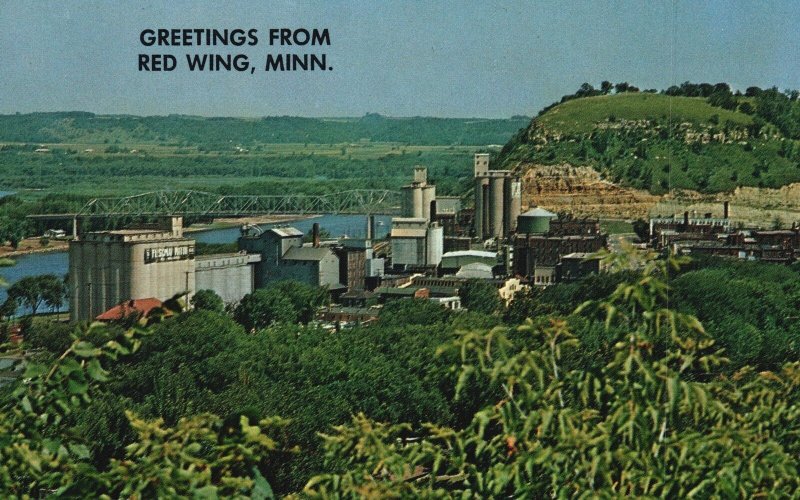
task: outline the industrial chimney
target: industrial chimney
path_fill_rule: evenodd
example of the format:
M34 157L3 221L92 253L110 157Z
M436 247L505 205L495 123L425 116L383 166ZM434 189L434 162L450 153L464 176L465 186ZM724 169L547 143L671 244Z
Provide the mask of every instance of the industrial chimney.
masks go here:
M724 201L723 206L723 217L724 219L728 219L729 217L729 201Z
M319 248L320 244L320 228L319 223L315 222L312 227L312 246L315 248Z

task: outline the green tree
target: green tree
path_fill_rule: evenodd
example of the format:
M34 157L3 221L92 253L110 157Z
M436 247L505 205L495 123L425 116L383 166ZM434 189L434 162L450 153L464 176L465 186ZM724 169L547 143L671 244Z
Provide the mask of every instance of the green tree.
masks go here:
M459 297L461 298L462 306L472 311L487 314L493 314L502 310L503 306L503 302L499 295L498 289L491 283L485 280L473 279L466 282L459 290Z
M642 219L636 219L632 224L633 229L639 239L640 242L648 242L650 237L649 232L649 223Z
M253 331L265 328L275 323L294 323L298 321L298 314L289 298L283 295L277 289L259 289L244 297L234 310L234 319L249 331Z
M739 371L732 379L717 379L716 372L725 361L696 318L669 310L667 276L677 270L680 261L671 259L656 261L652 253L645 259L608 257L607 263L616 269L642 269L637 280L621 283L608 298L585 304L569 319L553 317L527 322L515 330L463 331L448 349L461 354L461 373L457 391L467 389L474 376L487 378L502 387L503 397L475 413L472 423L462 429L436 425L420 427L399 423L380 423L359 414L324 436L328 456L347 461L345 470L312 477L303 493L315 497L512 497L529 498L573 496L577 491L597 496L717 497L774 495L791 497L800 485L797 475L800 438L796 436L800 379L800 362L786 362L779 372L755 373L750 369ZM578 319L601 320L614 335L608 355L591 372L569 360L584 347L569 325ZM765 429L765 418L777 425Z
M31 315L35 315L42 304L45 304L54 310L60 307L66 292L66 287L64 283L58 276L51 274L32 276L24 277L9 287L8 292L8 297L13 300L19 305L26 307L31 311Z
M416 299L399 299L386 303L381 310L378 323L381 326L429 325L432 325L444 323L449 319L450 313L447 309L439 304L426 299Z
M221 297L212 290L205 289L197 291L193 296L191 300L191 303L195 310L206 310L220 313L224 311L224 303Z
M65 282L56 275L48 274L39 276L39 285L44 304L51 309L51 311L59 312L67 292L67 288Z
M311 321L314 317L318 308L328 303L330 299L327 288L311 286L304 283L288 280L278 282L270 285L267 289L276 293L284 296L290 300L300 322L306 324Z
M10 297L7 298L0 307L0 317L8 319L12 318L16 313L18 306L17 302Z

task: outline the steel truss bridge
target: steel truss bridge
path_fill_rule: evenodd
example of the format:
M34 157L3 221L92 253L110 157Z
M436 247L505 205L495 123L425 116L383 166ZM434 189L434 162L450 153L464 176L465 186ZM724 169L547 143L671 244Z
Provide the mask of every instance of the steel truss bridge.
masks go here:
M213 218L264 215L359 214L397 214L400 210L400 192L384 190L352 190L322 195L223 195L199 191L184 190L180 191L155 191L124 197L95 198L86 203L77 214L40 214L28 216L33 219L46 220L81 219L115 217L188 216Z

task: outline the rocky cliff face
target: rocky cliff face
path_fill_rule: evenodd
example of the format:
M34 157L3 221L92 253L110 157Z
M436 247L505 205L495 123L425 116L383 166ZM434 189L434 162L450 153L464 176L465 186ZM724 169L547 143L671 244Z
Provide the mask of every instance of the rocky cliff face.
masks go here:
M645 191L622 187L602 179L599 173L591 167L575 166L569 164L553 165L530 164L522 163L518 167L523 174L523 207L538 205L555 212L564 211L579 215L590 215L608 218L646 218L660 198Z

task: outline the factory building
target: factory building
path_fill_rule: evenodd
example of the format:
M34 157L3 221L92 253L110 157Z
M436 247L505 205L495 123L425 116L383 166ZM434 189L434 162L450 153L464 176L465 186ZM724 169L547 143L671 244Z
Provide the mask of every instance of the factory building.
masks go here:
M475 197L474 224L475 236L480 240L495 238L506 238L516 231L517 218L521 211L521 180L509 170L489 170L489 154L476 154L474 158L474 189Z
M161 224L139 229L132 229L92 232L70 242L69 249L70 316L72 321L84 321L91 320L111 308L131 299L153 298L164 301L180 294L191 295L195 289L195 240L183 238L181 217L169 217Z
M497 252L491 252L475 250L467 250L465 251L453 251L443 254L441 264L442 272L456 272L462 267L470 264L479 263L488 266L490 270L498 264Z
M443 253L443 228L435 223L430 223L424 218L392 218L391 241L392 265L396 267L401 266L412 268L429 268L438 266L441 261Z
M392 219L392 225L390 234L392 262L392 267L418 270L434 268L441 262L444 243L444 229L437 221L437 204L435 186L427 183L427 168L418 166L414 170L413 183L403 187L402 217ZM458 205L451 197L444 204L450 210L455 210Z
M608 235L601 232L598 219L578 219L568 216L558 217L549 211L539 208L534 208L519 216L517 233L513 242L513 268L515 274L531 284L545 286L556 283L563 277L571 279L587 274L592 270L591 265L580 265L581 258L576 263L577 255L588 255L607 247ZM561 270L564 265L568 272L562 275Z
M375 229L374 217L368 218L367 238L343 238L338 241L321 243L319 225L314 223L312 242L303 244L303 232L289 226L265 229L252 225L245 225L238 241L239 253L195 256L195 241L183 236L181 217L166 218L165 223L141 228L89 233L70 243L69 270L71 317L73 321L93 320L112 308L123 309L132 301L164 301L183 294L188 301L197 290L212 290L227 304L236 304L246 295L277 281L290 280L327 288L335 293L344 291L345 285L355 292L364 292L370 279L374 280L384 274L384 259L374 255L371 237ZM424 266L441 260L441 227L419 218L423 241L418 255L408 261L409 266ZM405 240L401 237L396 243L402 247ZM414 238L408 238L408 242L418 243Z
M318 225L315 225L314 241L308 246L303 245L303 232L291 227L262 230L255 226L245 226L238 241L240 250L250 254L256 254L262 258L254 265L254 288L262 288L274 282L285 280L294 280L316 286L326 286L331 290L337 290L344 287L340 282L339 259L331 248L320 246Z
M427 183L427 168L420 166L414 166L414 181L410 184L402 187L402 216L409 218L423 218L429 222L431 219L431 205L436 199L436 190L435 186Z
M367 279L382 276L384 272L384 259L374 257L371 239L367 238L341 238L339 248L335 251L339 257L340 267L340 276L343 284L347 286L348 290L365 290Z
M260 255L249 255L245 253L233 253L229 254L221 254L197 256L195 260L195 290L211 290L221 297L225 304L236 304L246 295L252 292L254 288L253 271L253 265L260 261Z
M673 216L669 217L658 217L650 219L649 233L651 238L651 244L658 249L669 247L673 241L680 239L715 240L720 236L730 234L734 231L731 220L725 216L721 219L712 217L710 213L700 218L695 213L690 217L689 211L685 211L682 218Z

